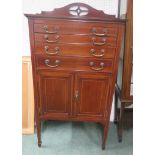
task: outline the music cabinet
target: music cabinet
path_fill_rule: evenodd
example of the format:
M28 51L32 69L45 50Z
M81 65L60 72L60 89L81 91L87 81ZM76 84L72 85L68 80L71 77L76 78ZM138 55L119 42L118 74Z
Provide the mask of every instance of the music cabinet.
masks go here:
M105 148L108 132L109 120L113 96L115 88L115 82L117 73L120 49L124 28L125 20L119 19L112 15L108 15L85 4L81 3L75 3L56 9L53 11L43 11L39 14L25 14L28 19L31 50L31 57L32 61L35 104L35 111L37 132L38 142L38 146L41 146L41 135L40 122L43 120L56 120L75 121L98 122L102 124L104 128L103 133L103 139L102 148Z

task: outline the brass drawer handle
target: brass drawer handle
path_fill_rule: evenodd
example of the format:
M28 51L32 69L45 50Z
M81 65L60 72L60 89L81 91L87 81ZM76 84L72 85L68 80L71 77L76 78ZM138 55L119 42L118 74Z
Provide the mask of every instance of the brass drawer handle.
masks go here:
M100 46L105 45L106 42L100 43L93 42L94 45Z
M48 26L46 25L44 25L43 28L44 29L46 33L54 34L58 33L58 29L60 28L56 27L54 29L54 31L50 31L48 30Z
M106 36L105 32L108 30L104 30L104 33L97 33L97 29L96 28L92 28L92 31L93 35L100 37Z
M49 55L58 55L58 54L60 50L60 49L61 48L57 47L54 48L55 52L49 52L49 47L47 46L43 47L45 48L45 53Z
M101 54L94 54L96 53L95 49L91 49L90 52L91 55L95 57L100 57L104 56L105 50L103 49L101 49Z
M59 38L59 35L56 35L55 38L57 40L48 40L48 35L44 35L44 37L46 41L46 42L51 43L57 43Z
M96 38L92 38L93 44L99 46L105 45L106 43L106 39L104 37L103 41L105 42L101 42L99 43L95 42Z
M60 60L55 60L54 64L55 62L55 65L49 65L50 60L48 59L45 60L45 65L47 65L49 67L54 68L59 66L60 62Z
M99 37L102 37L106 35L107 34L102 33L104 34L94 33L92 34Z
M104 69L104 63L102 61L100 64L101 67L94 67L95 63L93 62L88 63L90 64L91 69L96 71L100 71Z

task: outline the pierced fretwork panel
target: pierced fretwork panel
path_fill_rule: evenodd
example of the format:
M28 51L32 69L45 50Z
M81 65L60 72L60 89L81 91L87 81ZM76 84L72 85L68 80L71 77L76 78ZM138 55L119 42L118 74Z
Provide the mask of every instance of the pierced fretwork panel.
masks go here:
M115 19L115 15L106 14L103 10L97 10L94 8L86 4L82 3L73 3L68 5L67 5L61 8L54 9L53 11L43 11L42 10L41 15L45 16L43 15L53 16L62 17L81 18L79 17L86 18L95 18L100 19L98 18L105 19Z
M83 16L88 14L88 8L81 6L73 6L69 9L69 13L72 15L77 16Z

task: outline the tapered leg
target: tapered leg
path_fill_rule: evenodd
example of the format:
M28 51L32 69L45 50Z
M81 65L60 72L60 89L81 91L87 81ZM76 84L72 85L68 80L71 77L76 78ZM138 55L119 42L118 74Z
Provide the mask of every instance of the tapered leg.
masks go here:
M115 106L114 104L115 108L114 121L115 125L117 123L118 111L117 113L118 101L118 96L116 90L115 92Z
M120 113L118 127L118 141L121 142L122 142L123 128L123 117L124 113L125 103L123 102L121 102Z
M38 146L41 147L42 142L41 141L41 126L39 117L36 117L36 121L37 133L38 142Z
M102 150L105 150L107 140L108 134L108 130L109 124L108 124L104 125L103 139L102 144Z

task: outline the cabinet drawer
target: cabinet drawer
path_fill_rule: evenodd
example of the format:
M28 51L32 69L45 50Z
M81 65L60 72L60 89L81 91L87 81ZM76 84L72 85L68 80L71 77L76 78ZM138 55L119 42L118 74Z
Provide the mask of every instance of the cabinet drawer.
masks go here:
M43 56L39 55L40 56L36 56L36 65L37 69L44 69L61 70L79 71L87 71L104 72L112 72L112 60L110 59L102 59L86 58L88 59L82 58L74 58L55 56L51 58L52 57L47 56Z
M99 34L103 34L112 36L116 36L117 34L117 26L113 24L103 23L94 23L83 22L75 21L77 22L71 21L60 21L56 20L51 21L43 20L45 21L40 21L43 23L38 23L34 24L34 32L48 33L63 34L95 34L93 35ZM38 20L37 22L39 22Z
M95 46L83 45L74 45L66 44L68 45L62 44L52 44L40 42L36 42L35 45L35 53L38 54L44 54L54 56L54 55L65 56L73 56L88 57L105 58L114 58L115 54L115 48Z
M57 43L74 44L90 44L96 46L116 46L116 39L117 41L116 37L97 37L85 35L63 35L45 34L35 33L35 41L39 41L47 43L51 43L52 44Z

